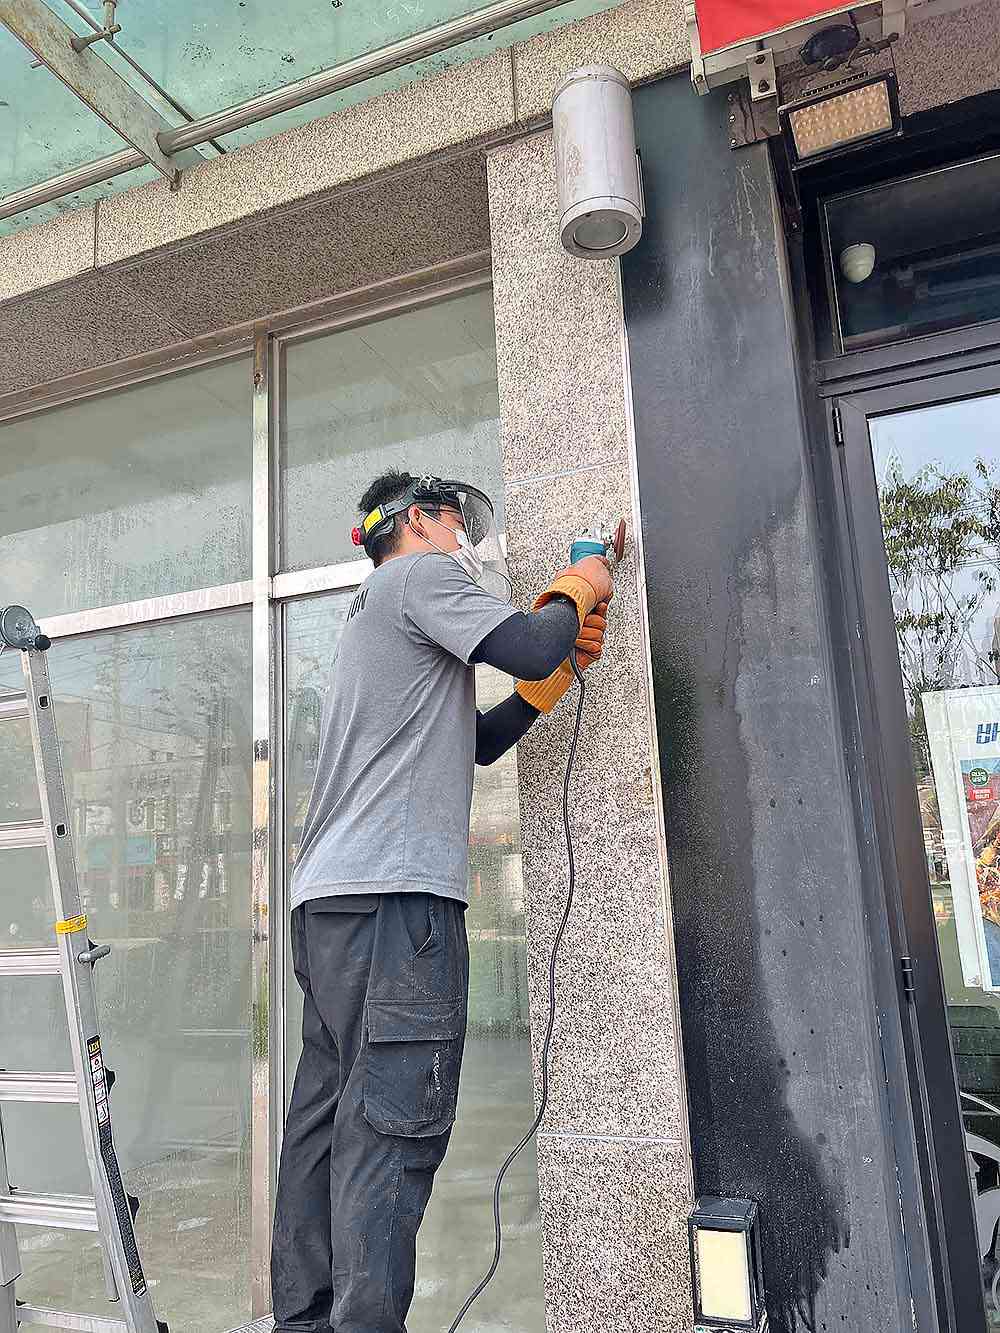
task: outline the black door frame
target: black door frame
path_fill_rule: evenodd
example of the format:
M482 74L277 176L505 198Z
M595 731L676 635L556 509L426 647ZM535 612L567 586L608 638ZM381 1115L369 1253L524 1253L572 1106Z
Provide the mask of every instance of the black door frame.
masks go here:
M847 619L852 692L856 701L866 775L859 801L866 803L880 869L896 1000L901 1025L905 1079L894 1081L887 1068L897 1123L912 1125L915 1170L905 1168L906 1153L900 1154L900 1199L906 1236L926 1235L932 1263L938 1328L967 1333L986 1327L973 1202L966 1164L962 1122L912 761L868 423L876 416L1000 391L1000 351L993 326L964 339L965 350L957 354L955 334L921 341L894 355L845 366L844 359L820 367L820 396L826 398L833 480L836 535ZM932 1327L933 1312L922 1312L917 1301L917 1328ZM913 959L912 996L902 970L901 959ZM909 1242L911 1269L923 1259Z

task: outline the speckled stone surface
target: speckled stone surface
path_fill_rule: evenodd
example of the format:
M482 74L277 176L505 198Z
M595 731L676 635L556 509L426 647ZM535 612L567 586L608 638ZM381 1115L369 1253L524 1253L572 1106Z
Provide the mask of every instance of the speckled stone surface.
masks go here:
M485 164L481 153L445 162L276 216L114 269L116 279L191 335L267 315L471 253L490 249Z
M539 1141L539 1172L545 1251L545 1281L548 1333L689 1333L692 1317L686 1218L691 1196L686 1156L667 1144L542 1136Z
M107 275L92 273L81 280L9 303L0 313L3 335L0 339L0 393L41 384L73 372L100 366L137 354L162 348L181 339L182 332Z
M496 300L497 345L505 474L511 480L542 472L627 458L621 334L622 320L616 261L580 261L566 254L559 243L551 132L545 132L502 147L488 156L491 230L499 242L493 249L495 291L513 294L511 300ZM566 337L569 324L579 331L579 337ZM531 294L531 315L525 311L525 296ZM581 412L588 402L594 407L581 421Z
M288 210L263 221L128 264L13 301L3 308L4 339L0 343L0 392L25 387L245 321L252 320L478 252L490 250L485 163L481 153L440 163L302 209Z
M93 206L72 211L35 226L0 238L0 303L40 288L64 281L93 268L95 247L95 211Z
M405 164L456 145L475 142L512 124L513 98L511 63L508 52L500 51L484 59L472 61L303 126L244 147L184 173L180 188L173 193L165 182L157 181L99 202L97 266L105 266L191 237Z
M1000 87L1000 5L994 0L983 1L951 13L909 22L904 37L892 48L899 79L901 109L904 115L952 102Z
M618 573L603 661L587 673L588 694L570 806L578 870L576 896L557 971L557 1015L551 1061L550 1101L539 1146L549 1332L621 1333L690 1327L686 1218L691 1194L676 1017L674 961L664 887L665 869L652 781L653 734L635 547L631 542ZM634 533L617 264L570 260L557 245L551 136L545 133L495 151L488 160L509 563L518 603L525 606L566 561L571 541L592 520L627 518ZM562 775L573 724L574 694L569 694L518 746L518 775L525 877L531 1022L536 1068L547 1014L549 949L566 900L567 872L561 815Z
M623 5L538 36L513 48L515 106L518 122L527 122L550 114L553 92L564 75L579 66L600 63L615 66L634 83L672 71L690 62L690 47L684 19L684 0L629 0Z
M630 544L617 576L603 660L586 673L587 703L571 797L571 822L577 862L576 896L557 971L558 1000L547 1129L582 1133L663 1137L678 1141L683 1133L673 1006L673 970L669 952L651 775L651 743L643 645L641 641L634 547ZM567 892L566 853L561 815L562 775L575 715L576 687L518 748L533 1034L542 1033L547 1018L547 957ZM507 492L506 511L512 575L526 602L565 561L571 542L588 514L631 517L628 481L622 467L607 465L566 476L522 484Z

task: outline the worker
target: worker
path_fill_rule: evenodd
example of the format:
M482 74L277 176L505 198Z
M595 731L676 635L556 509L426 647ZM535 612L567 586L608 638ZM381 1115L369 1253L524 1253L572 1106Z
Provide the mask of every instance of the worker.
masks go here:
M292 960L303 995L303 1045L287 1116L278 1177L271 1264L275 1333L402 1333L414 1289L416 1237L455 1118L467 1017L469 953L464 921L468 890L468 846L474 765L497 761L564 694L573 680L569 652L584 669L601 656L612 583L608 562L593 555L559 573L528 614L512 609L492 504L476 487L389 470L364 491L355 538L376 566L349 606L324 717L315 777L290 888ZM474 663L485 663L520 679L514 694L484 714L475 709Z

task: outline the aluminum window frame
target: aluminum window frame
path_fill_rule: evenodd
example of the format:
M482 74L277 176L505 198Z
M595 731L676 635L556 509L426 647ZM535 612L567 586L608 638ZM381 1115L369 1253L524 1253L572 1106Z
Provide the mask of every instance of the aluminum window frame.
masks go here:
M355 588L368 574L371 562L355 559L286 573L278 570L281 504L279 387L284 350L298 341L366 324L493 286L489 253L476 254L261 321L201 337L115 365L73 375L51 385L0 397L0 430L5 423L226 360L246 357L251 457L251 578L39 619L40 626L55 641L237 609L248 609L251 615L252 677L251 1014L250 1033L267 1031L266 1049L256 1045L251 1049L250 1314L255 1319L270 1313L269 1259L272 1206L284 1119L286 1080L284 928L287 912L283 753L286 706L284 672L286 637L284 608L290 601ZM267 1024L257 1009L262 992L267 995Z

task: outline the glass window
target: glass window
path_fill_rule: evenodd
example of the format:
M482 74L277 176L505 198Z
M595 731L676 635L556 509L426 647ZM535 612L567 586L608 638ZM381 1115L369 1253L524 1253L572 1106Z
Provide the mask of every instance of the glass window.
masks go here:
M14 823L40 819L41 813L29 721L25 718L0 719L0 823ZM21 659L11 654L5 662L18 663Z
M83 899L94 939L113 945L96 976L106 1053L119 1078L114 1093L116 1137L127 1186L142 1202L137 1229L158 1315L176 1328L220 1333L249 1319L251 1270L265 1260L251 1246L251 614L241 609L56 640L49 657ZM0 492L0 602L23 601L39 618L248 578L250 570L250 374L243 357L0 425L7 474ZM285 359L281 444L286 566L306 568L358 556L348 537L360 492L386 466L403 466L476 481L502 504L492 300L488 291L291 345ZM516 772L513 755L478 774L472 820L469 929L472 975L461 1116L423 1228L413 1333L438 1333L483 1271L492 1252L491 1193L495 1170L533 1113ZM285 609L285 793L289 859L293 859L314 771L323 700L352 591L294 601ZM504 1272L478 1306L480 1321L541 1333L543 1325L536 1163L528 1151L507 1178ZM68 1070L71 1064L60 980L0 978L0 1069ZM109 1314L93 1236L27 1228L20 1236L25 1274L18 1298L51 1306ZM5 1114L12 1176L22 1188L86 1191L76 1108L13 1106ZM0 851L0 951L51 945L54 907L45 854L31 849ZM27 722L0 723L0 824L40 815ZM289 969L287 1003L289 1084L297 1058L302 1003ZM482 668L476 681L483 707L510 690L509 680ZM0 657L0 694L23 687L19 654Z
M47 855L45 847L0 849L0 951L52 947L53 914ZM6 773L1 766L0 773Z
M0 604L18 601L39 617L103 606L244 579L250 571L251 406L249 362L244 358L201 368L0 425Z
M107 1061L119 1076L112 1095L117 1145L128 1189L142 1200L136 1227L158 1314L176 1329L224 1330L245 1322L250 1313L250 771L250 615L242 610L54 643L49 657L83 900L92 937L113 947L95 973ZM6 980L0 991L0 1068L70 1068L62 994L58 978ZM24 1187L88 1190L79 1177L80 1139L76 1107L5 1107L13 1178ZM108 1314L99 1262L93 1263L90 1236L32 1231L24 1235L26 1276L18 1298ZM17 885L18 867L4 859L29 855L0 850L0 907L4 936L16 923L21 944L53 920L49 882L37 870L32 889ZM0 685L20 683L20 657L0 660Z
M1000 183L1000 155L929 172L826 201L823 206L828 239L829 274L843 351L849 351L1000 318L1000 220L996 204Z
M512 751L495 765L477 771L470 840L470 904L466 919L471 959L469 1026L464 1059L458 1120L419 1237L417 1290L408 1325L413 1333L440 1333L491 1260L493 1245L491 1200L494 1174L534 1114L528 1018L524 908L515 756ZM321 710L345 617L354 594L350 591L289 604L286 614L287 659L286 814L289 868L294 861L316 765ZM544 1328L538 1212L537 1168L533 1148L522 1153L507 1177L504 1193L504 1265L476 1306L476 1327L512 1327L524 1333L541 1333ZM289 964L286 1008L288 1093L301 1045L301 994ZM478 706L489 707L510 693L511 680L483 666L477 672Z
M360 496L374 477L391 466L465 480L481 486L499 506L501 487L495 335L491 291L482 291L290 346L285 353L282 401L282 568L298 569L325 565L364 554L350 542Z
M72 1069L67 1018L60 976L23 977L0 977L0 1068L17 1071L68 1072ZM52 947L52 919L49 911L48 929L45 938L29 942L24 947ZM8 1114L6 1105L3 1110L4 1121ZM10 852L2 851L0 857L6 857Z
M45 67L32 67L36 58L6 27L0 26L0 69L3 90L0 111L0 178L5 196L101 157L118 152L129 146Z
M891 414L869 421L913 761L944 985L977 1209L980 1261L990 1328L1000 1327L1000 1270L995 1234L1000 1198L1000 396L995 395Z

